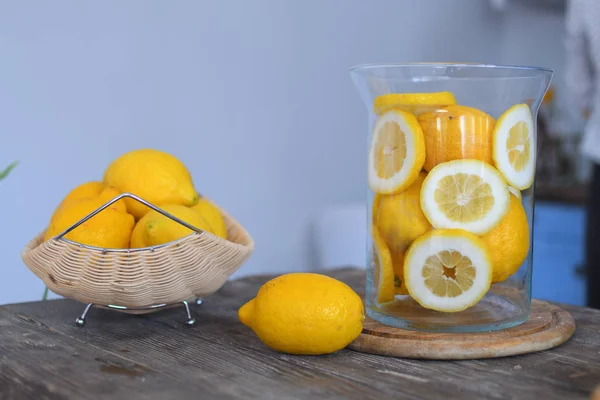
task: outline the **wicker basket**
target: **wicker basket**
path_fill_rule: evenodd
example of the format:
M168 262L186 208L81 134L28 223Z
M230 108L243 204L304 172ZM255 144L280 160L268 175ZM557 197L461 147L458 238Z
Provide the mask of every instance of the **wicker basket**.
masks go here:
M158 305L167 305L205 296L216 292L252 253L254 245L253 240L241 225L221 209L228 231L228 241L219 237L191 226L151 204L127 192L117 197L87 216L53 239L43 242L44 232L35 237L24 249L22 257L28 268L45 283L52 292L81 302L121 307L124 312L139 313L143 310L151 311ZM63 236L124 196L133 198L145 204L149 207L195 231L184 238L163 245L141 249L103 249L86 246L67 240Z

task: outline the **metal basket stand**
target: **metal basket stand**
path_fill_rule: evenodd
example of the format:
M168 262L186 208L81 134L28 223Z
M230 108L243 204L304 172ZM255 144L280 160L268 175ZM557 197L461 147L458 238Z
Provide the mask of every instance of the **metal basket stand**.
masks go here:
M81 247L101 251L105 254L109 252L131 253L132 252L148 250L153 251L158 248L168 245L168 243L150 247L133 249L108 249L91 246L89 246L66 239L64 236L102 211L116 202L124 198L131 198L141 203L155 211L193 231L196 235L204 232L204 231L170 214L158 207L131 193L123 193L103 205L80 220L52 239L64 241ZM88 313L92 307L103 308L118 311L128 311L133 314L140 314L149 313L161 309L174 307L179 305L183 305L186 315L185 325L189 327L196 326L196 320L191 311L188 299L178 303L170 304L157 304L142 308L134 308L117 305L103 305L88 303L80 316L76 318L75 323L77 327L84 327L86 323ZM195 300L196 305L202 305L202 299L199 298Z

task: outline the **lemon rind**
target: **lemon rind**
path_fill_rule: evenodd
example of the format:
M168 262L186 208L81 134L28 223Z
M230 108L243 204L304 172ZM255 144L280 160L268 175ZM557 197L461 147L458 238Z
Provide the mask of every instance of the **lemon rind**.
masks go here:
M492 261L486 246L482 239L464 230L450 229L440 229L431 231L416 239L410 247L406 255L404 269L404 277L407 290L412 298L425 308L443 312L459 312L476 305L485 295L489 290L492 281L493 271ZM471 259L476 269L476 276L472 286L457 297L440 297L433 294L430 289L426 287L422 273L423 267L427 258L444 250L455 250Z
M450 161L438 164L428 174L423 183L421 190L421 207L426 217L435 228L442 229L462 229L478 235L486 234L496 226L508 212L510 204L510 195L508 187L501 174L492 166L482 161L472 159ZM486 217L472 222L463 222L451 220L442 212L438 208L434 200L436 187L439 180L449 175L453 175L459 173L476 174L491 186L494 199L494 204ZM448 173L444 173L444 169L452 169Z
M425 144L423 132L415 116L407 112L393 109L386 112L377 120L373 130L373 136L368 158L368 180L371 190L380 194L390 194L398 192L410 186L416 179L423 166L425 159ZM387 179L379 177L375 167L375 154L374 147L377 142L382 126L389 122L397 122L405 136L407 150L405 159L402 168L390 178Z
M524 104L518 104L511 107L503 113L497 121L493 133L493 160L496 167L503 175L508 184L519 190L524 190L530 187L533 183L535 173L536 155L536 145L534 139L534 124L532 115L528 105ZM506 146L507 135L511 127L519 122L524 122L528 129L528 139L530 142L530 156L529 161L523 171L519 172L515 171L509 161Z

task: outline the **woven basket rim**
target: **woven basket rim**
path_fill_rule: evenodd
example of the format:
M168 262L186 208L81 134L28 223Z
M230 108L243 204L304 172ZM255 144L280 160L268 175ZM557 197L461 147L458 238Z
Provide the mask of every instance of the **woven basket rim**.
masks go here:
M65 297L88 303L106 305L111 304L129 308L145 308L153 304L174 304L190 298L213 294L246 260L254 250L254 241L242 225L225 211L221 209L228 231L228 239L224 239L207 231L194 232L179 239L158 246L136 249L106 249L85 245L62 238L44 239L47 228L27 243L21 255L26 266L54 292ZM113 268L106 269L103 260L107 260Z

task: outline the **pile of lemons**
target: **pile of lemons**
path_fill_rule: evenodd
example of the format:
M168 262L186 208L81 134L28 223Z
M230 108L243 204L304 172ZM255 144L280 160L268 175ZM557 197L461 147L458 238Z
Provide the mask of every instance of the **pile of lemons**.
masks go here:
M132 193L193 226L227 240L227 228L223 216L217 207L207 199L200 196L194 186L190 173L182 162L170 154L155 149L141 149L126 153L113 161L105 170L103 180L83 183L70 191L57 207L51 218L44 240L48 240L60 234L68 228L122 193ZM192 233L190 229L153 210L131 198L123 198L108 207L70 232L65 237L70 240L84 245L108 249L143 248L163 244L179 239Z
M522 204L521 191L532 186L535 170L534 122L528 104L518 104L509 108L496 120L482 110L457 104L454 95L449 92L430 93L388 94L375 99L374 112L377 116L368 157L368 184L375 194L372 211L373 261L378 292L377 303L393 302L395 294L408 294L423 307L444 312L462 311L474 305L487 293L492 283L503 281L516 272L527 257L530 241L528 220Z

